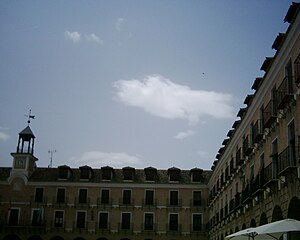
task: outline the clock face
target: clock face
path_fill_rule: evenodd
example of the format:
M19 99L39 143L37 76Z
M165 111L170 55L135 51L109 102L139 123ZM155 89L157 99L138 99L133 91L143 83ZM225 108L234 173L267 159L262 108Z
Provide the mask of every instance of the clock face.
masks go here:
M15 162L15 168L22 168L20 169L25 168L25 159L16 159Z

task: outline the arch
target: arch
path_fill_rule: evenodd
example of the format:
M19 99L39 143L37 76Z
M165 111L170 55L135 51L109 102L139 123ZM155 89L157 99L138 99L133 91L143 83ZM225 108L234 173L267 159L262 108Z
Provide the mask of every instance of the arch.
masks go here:
M64 238L60 236L55 236L50 239L51 240L64 240Z
M246 225L245 222L242 226L242 230L246 229Z
M277 220L282 220L283 218L282 210L281 209L278 205L276 205L273 210L272 217L272 222L279 221Z
M251 227L256 227L256 223L254 219L251 219L250 226Z
M288 209L288 213L287 218L291 218L296 220L300 220L300 201L297 197L293 197L290 202L289 205Z
M38 235L34 235L30 236L27 240L43 240L42 237L41 237Z
M21 240L21 238L14 234L8 234L10 235L6 235L3 239L4 240Z
M104 237L101 237L96 240L108 240L108 239Z
M78 237L74 238L74 240L85 240L85 239L81 237Z
M268 223L267 217L265 213L262 213L261 215L259 224L260 226Z

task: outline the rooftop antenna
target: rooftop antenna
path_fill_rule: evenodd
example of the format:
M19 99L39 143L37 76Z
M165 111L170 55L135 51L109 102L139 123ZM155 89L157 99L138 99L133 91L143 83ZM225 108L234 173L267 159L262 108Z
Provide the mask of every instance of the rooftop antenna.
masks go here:
M24 116L28 118L27 124L28 122L28 127L30 123L30 119L35 119L35 115L31 115L31 108L29 111L29 114Z
M52 165L53 153L58 152L55 150L48 150L48 152L50 155L50 165L49 163L48 168L52 168Z

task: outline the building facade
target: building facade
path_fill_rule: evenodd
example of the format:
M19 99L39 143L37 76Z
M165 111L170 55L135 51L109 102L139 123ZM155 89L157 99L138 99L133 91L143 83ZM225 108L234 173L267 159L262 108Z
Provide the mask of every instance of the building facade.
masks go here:
M51 240L66 239L149 239L200 239L208 239L207 227L208 217L207 207L208 191L207 185L211 172L196 168L189 170L183 170L173 167L166 170L161 170L151 167L143 169L135 169L131 167L125 167L121 169L114 169L108 165L96 170L86 166L73 169L66 165L55 168L37 168L36 163L37 159L34 155L34 141L35 137L29 126L19 133L19 140L16 153L12 153L13 159L13 168L1 168L0 173L1 195L0 202L1 220L0 237L8 240L19 239L47 239Z
M39 240L88 239L103 240L107 239L118 240L182 239L223 240L227 235L245 228L257 226L286 218L300 219L300 157L299 153L300 133L300 3L292 3L284 19L290 25L285 33L279 33L271 47L277 51L273 57L267 57L260 68L265 72L263 76L256 78L252 86L253 93L248 95L244 100L245 107L239 110L237 117L221 146L212 167L212 171L205 171L199 168L184 170L173 167L165 170L161 170L151 167L136 169L128 166L118 170L106 165L96 170L86 165L75 169L65 165L57 168L39 168L36 163L38 159L34 156L34 143L35 137L29 126L19 133L19 139L16 152L12 153L12 168L0 168L0 240ZM287 239L300 239L299 234L288 234Z
M211 240L221 240L227 235L249 227L253 227L286 218L292 218L300 220L300 167L299 163L300 125L300 25L299 3L292 3L283 21L290 23L286 33L279 33L271 47L277 51L273 57L267 57L260 68L265 72L264 76L256 79L252 87L254 93L247 96L244 101L245 107L239 110L237 119L228 133L219 150L212 168L213 172L209 184L210 193L209 204L209 235ZM290 235L289 238L299 239L299 237Z

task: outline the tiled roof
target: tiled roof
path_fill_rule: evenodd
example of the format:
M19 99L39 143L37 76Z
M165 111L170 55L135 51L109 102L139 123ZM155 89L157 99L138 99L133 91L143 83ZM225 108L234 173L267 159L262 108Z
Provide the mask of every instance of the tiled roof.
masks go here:
M65 180L59 179L59 168L37 168L28 181L33 182L80 182L80 168L70 168L71 174L69 178ZM168 169L164 170L157 169L157 175L153 184L165 184L169 183ZM144 169L135 169L134 177L132 183L146 183L145 179L145 173ZM193 169L191 170L180 170L180 175L179 184L187 184L191 183L191 179L190 174ZM113 176L110 182L113 183L123 183L123 169L113 169ZM90 169L93 171L92 178L88 181L94 183L98 183L102 182L101 176L102 176L102 169ZM9 175L11 168L0 168L0 181L6 181ZM202 174L202 180L199 184L207 184L212 172L212 171L208 170L204 170Z

